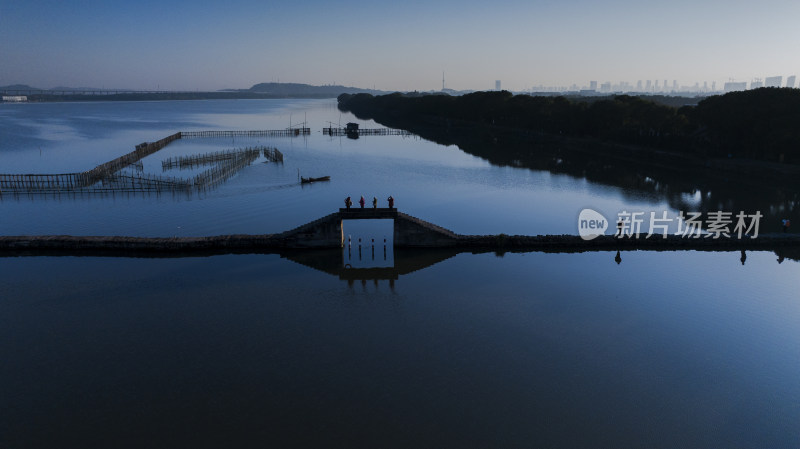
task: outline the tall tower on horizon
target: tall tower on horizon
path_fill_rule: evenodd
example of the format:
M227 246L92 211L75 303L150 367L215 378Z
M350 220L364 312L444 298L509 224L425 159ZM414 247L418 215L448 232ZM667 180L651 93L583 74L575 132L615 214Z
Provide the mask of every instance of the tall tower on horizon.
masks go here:
M442 85L442 91L446 90L445 89L445 73L443 70Z
M782 81L782 76L771 76L773 77L769 77L765 78L764 83L764 87L781 87Z
M501 89L501 80L496 80L495 83L495 89L496 91L500 91Z

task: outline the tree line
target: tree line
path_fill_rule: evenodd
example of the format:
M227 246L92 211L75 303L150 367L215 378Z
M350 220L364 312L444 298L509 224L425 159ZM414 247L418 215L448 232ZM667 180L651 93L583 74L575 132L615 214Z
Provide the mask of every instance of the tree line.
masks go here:
M477 92L461 96L406 94L397 93L379 96L367 94L343 94L338 97L340 109L371 118L418 125L425 123L440 126L460 125L511 128L523 131L591 139L692 153L704 157L742 158L800 164L800 89L778 88L762 88L705 98L697 104L678 107L658 103L642 97L619 95L597 98L586 97L576 98L516 95L506 91Z

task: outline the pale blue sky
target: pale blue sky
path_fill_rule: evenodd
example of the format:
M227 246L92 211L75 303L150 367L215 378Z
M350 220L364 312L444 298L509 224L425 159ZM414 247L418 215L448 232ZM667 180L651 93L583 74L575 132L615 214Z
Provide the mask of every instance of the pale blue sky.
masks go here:
M203 90L250 87L254 83L273 81L344 85L392 90L439 90L443 70L450 89L491 89L498 78L505 89L522 90L535 85L588 85L589 81L677 80L681 84L735 80L744 81L776 75L800 75L800 2L783 0L743 1L571 1L397 1L223 1L80 1L0 0L0 85L23 83L46 88L58 85L140 89Z

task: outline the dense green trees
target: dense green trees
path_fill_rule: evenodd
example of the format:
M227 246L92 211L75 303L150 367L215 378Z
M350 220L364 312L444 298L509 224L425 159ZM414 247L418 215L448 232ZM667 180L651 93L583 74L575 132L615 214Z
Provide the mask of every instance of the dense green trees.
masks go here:
M406 121L434 121L445 125L451 121L466 122L478 126L517 128L521 130L579 137L662 148L714 157L742 157L772 161L800 162L800 90L768 88L710 97L701 101L696 107L686 106L678 108L656 103L645 98L621 95L591 99L571 99L556 97L513 95L509 92L478 92L458 97L443 95L408 95L398 93L375 97L369 94L343 95L339 97L339 108L364 116Z
M730 93L722 96L711 97L699 103L697 107L687 112L691 120L707 138L707 146L712 153L722 155L729 154L733 157L743 157L779 161L783 155L785 162L800 163L800 90L795 89L764 88L751 91Z

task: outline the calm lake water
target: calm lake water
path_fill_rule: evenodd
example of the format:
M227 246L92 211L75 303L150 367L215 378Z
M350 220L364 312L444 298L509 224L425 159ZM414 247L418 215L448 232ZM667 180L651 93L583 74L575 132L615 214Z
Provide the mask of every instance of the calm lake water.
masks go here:
M338 210L345 197L377 199L382 207L391 194L400 210L462 234L552 234L575 233L578 213L587 206L611 216L624 209L676 211L664 200L650 193L591 184L585 180L521 168L497 167L482 159L465 154L454 146L446 147L417 138L397 136L367 136L356 140L322 135L322 127L355 121L365 128L380 127L373 122L365 122L338 111L335 100L244 100L236 101L130 102L1 105L0 111L0 173L67 173L87 170L129 152L137 143L154 141L179 131L219 129L282 129L306 121L313 132L308 138L206 139L182 139L142 161L146 172L161 174L161 161L171 157L259 145L275 146L286 156L283 164L255 163L214 191L194 196L163 194L159 197L118 194L110 198L65 197L19 198L6 194L2 199L3 214L0 229L2 236L39 234L173 236L282 232ZM329 183L301 187L297 171L303 176L332 176Z
M618 264L613 253L463 253L393 250L389 241L385 260L382 244L364 246L362 256L335 251L172 258L80 257L2 257L0 268L0 447L664 447L800 447L800 265L792 253L740 252L625 252ZM612 217L622 210L677 212L675 197L649 189L598 184L574 177L514 167L498 167L458 150L411 137L328 138L321 127L356 120L328 99L0 105L0 173L60 173L86 170L131 151L134 145L181 131L213 129L280 129L306 120L313 134L306 138L181 140L143 161L143 172L160 174L164 158L258 145L274 146L286 155L283 165L258 161L215 190L193 195L28 196L4 194L0 200L0 235L43 234L170 236L280 232L336 211L346 197L395 197L400 210L463 234L575 234L578 213L587 206ZM345 223L345 233L366 240L392 234L387 222ZM300 187L297 170L304 176L331 175L331 182ZM683 202L702 202L704 193L684 192ZM782 198L763 198L764 210L782 203Z

